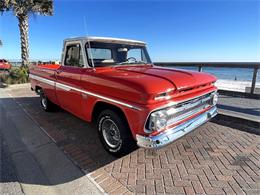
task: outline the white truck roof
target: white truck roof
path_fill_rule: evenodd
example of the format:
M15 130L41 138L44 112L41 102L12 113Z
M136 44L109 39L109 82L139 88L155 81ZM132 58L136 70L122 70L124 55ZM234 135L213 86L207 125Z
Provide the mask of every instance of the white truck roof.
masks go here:
M75 40L88 41L88 40L91 41L99 42L114 43L128 44L137 45L142 45L142 46L146 45L146 43L141 41L128 39L115 38L107 37L95 37L92 36L88 37L77 37L69 38L64 40L65 42L68 41L77 41Z

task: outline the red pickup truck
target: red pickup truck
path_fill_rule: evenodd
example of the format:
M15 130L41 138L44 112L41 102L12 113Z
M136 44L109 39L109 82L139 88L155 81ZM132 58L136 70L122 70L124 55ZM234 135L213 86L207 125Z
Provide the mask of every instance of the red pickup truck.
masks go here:
M4 59L0 59L0 70L5 70L9 71L11 69L11 65L8 61Z
M121 155L126 153L133 149L136 144L141 147L150 148L158 148L166 145L185 135L215 116L217 113L216 103L218 98L217 89L215 85L216 78L210 74L169 68L165 68L153 65L146 49L146 45L144 42L132 40L111 38L93 37L81 37L77 38L71 38L64 41L61 65L38 65L30 67L30 73L31 87L41 96L41 104L44 110L50 111L55 104L70 112L82 119L89 122L95 122L100 139L106 150L115 155Z

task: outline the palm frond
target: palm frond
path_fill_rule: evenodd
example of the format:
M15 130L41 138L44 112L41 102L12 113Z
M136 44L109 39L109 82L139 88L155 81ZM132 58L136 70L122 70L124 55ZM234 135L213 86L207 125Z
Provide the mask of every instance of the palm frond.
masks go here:
M53 13L53 0L0 0L0 12L9 11L11 11L12 10L16 16L22 15L26 15L29 13L33 13L31 12L37 13L41 15L52 15Z
M10 7L11 7L10 4L10 0L0 0L0 12L3 13L5 11L9 11Z
M53 0L33 0L33 6L31 7L31 11L34 12L38 13L42 15L52 15L53 13Z

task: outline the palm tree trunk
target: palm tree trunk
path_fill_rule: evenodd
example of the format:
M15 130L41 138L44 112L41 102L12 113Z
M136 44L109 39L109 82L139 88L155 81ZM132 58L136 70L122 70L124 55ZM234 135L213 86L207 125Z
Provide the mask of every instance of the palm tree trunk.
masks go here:
M29 64L29 56L28 33L29 26L28 23L28 15L22 14L17 16L19 23L20 34L21 48L22 68L23 67L27 67Z

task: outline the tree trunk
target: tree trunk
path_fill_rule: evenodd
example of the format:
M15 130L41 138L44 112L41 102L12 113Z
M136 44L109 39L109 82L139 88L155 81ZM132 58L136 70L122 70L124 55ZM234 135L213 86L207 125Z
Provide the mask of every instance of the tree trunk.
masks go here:
M22 14L17 16L19 23L20 35L21 49L22 67L27 67L29 64L29 53L28 36L28 31L29 27L28 22L28 15L27 15Z

